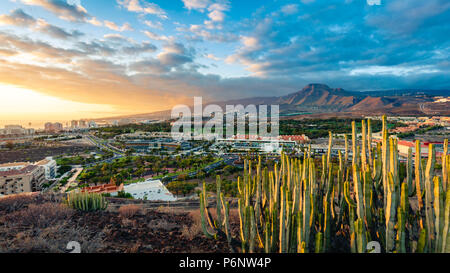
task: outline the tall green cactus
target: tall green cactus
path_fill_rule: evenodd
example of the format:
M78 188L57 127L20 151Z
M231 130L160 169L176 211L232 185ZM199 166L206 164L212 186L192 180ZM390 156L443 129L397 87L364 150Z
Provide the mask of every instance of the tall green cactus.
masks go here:
M352 122L352 162L349 162L348 136L344 139L345 152L338 151L338 164L333 164L332 152L333 136L330 131L327 151L318 162L313 156L310 147L304 151L302 158L291 158L282 152L279 162L271 170L262 167L261 158L256 161L245 160L243 175L237 178L240 231L241 252L276 252L280 253L297 252L326 252L333 251L333 242L336 232L345 237L349 242L349 251L354 252L365 253L367 244L370 240L377 240L382 244L384 251L391 253L422 252L449 252L449 218L450 202L448 180L450 157L447 153L447 140L444 145L442 176L435 176L434 170L436 158L434 145L430 145L426 167L423 168L420 141L416 142L415 158L413 163L413 150L409 148L406 158L406 180L400 181L401 168L398 139L388 134L387 119L384 115L382 121L381 143L373 147L372 131L370 119L362 122L361 141L358 145L356 123ZM207 195L205 186L200 196L200 203L203 228L208 237L218 238L220 234L225 233L230 244L232 239L229 220L229 204L225 202L221 188L221 179L217 178L217 220L213 221L207 206ZM417 196L418 209L414 209L415 195Z
M72 192L74 193L69 193L64 201L68 206L72 208L80 211L89 212L95 211L106 210L107 206L108 206L108 202L105 197L100 194L90 193L84 193Z

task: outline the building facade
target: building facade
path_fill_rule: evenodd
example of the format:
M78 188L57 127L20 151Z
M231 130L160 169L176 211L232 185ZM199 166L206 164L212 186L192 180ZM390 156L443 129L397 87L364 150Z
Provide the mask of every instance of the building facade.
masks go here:
M57 164L55 160L54 161L52 157L48 157L45 159L35 163L38 166L40 166L44 168L45 176L47 180L55 179L57 175Z
M33 165L29 165L20 169L14 169L7 171L0 171L0 194L5 195L18 194L28 192L34 192L40 190L42 186L46 181L45 176L45 169L41 166Z

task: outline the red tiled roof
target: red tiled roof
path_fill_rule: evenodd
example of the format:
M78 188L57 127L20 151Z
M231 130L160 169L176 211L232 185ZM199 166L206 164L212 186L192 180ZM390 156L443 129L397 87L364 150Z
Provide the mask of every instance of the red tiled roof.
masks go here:
M415 147L415 143L408 141L400 140L399 142L398 140L398 145L399 145L410 147Z
M117 192L123 190L123 184L119 185L121 186L117 186L114 184L103 184L103 185L88 187L84 188L81 190L82 192L95 193L108 193Z
M305 136L301 135L284 135L280 136L282 140L297 141L304 141L306 140Z

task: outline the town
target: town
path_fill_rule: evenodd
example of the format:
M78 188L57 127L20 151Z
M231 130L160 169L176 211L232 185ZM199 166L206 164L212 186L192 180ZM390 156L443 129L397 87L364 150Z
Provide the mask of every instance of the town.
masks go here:
M329 130L335 131L340 123L349 123L349 120L282 120L280 130L282 134L278 138L262 137L255 135L235 135L229 139L217 136L213 139L198 141L174 141L170 132L172 122L166 121L121 119L110 122L99 122L83 120L67 122L65 127L62 123L46 123L42 130L27 129L17 125L9 125L0 130L0 196L30 192L43 192L66 193L77 191L156 201L174 201L197 197L196 192L200 189L203 179L214 184L216 174L226 174L228 179L235 179L238 171L243 168L243 159L249 156L261 155L267 158L276 158L283 152L302 157L304 150L310 148L313 153L319 155L326 153L328 144L327 137ZM398 136L399 142L398 147L400 156L405 160L409 148L415 145L412 139L420 139L422 143L422 154L427 155L428 144L435 144L438 157L442 153L444 140L450 134L450 117L433 117L392 117L388 119L392 126L389 133ZM332 152L335 157L345 149L343 140L345 135L351 132L349 127L347 132L335 134L336 142ZM381 140L381 132L373 132L374 143ZM381 117L367 117L376 123ZM334 123L338 126L331 126L326 123ZM301 134L283 134L284 132Z

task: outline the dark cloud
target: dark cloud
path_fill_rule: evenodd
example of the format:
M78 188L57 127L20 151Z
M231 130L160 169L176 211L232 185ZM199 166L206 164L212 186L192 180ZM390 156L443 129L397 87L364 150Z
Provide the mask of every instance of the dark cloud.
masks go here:
M369 6L363 1L315 1L299 7L297 16L282 16L280 12L266 13L258 13L252 18L244 22L245 33L241 39L242 46L231 56L227 60L232 63L241 63L256 75L273 80L298 82L298 89L303 83L314 82L323 82L350 89L411 88L417 86L442 87L449 83L444 76L449 74L448 66L438 64L449 58L450 38L450 2L443 0L417 1L392 0L380 6Z

